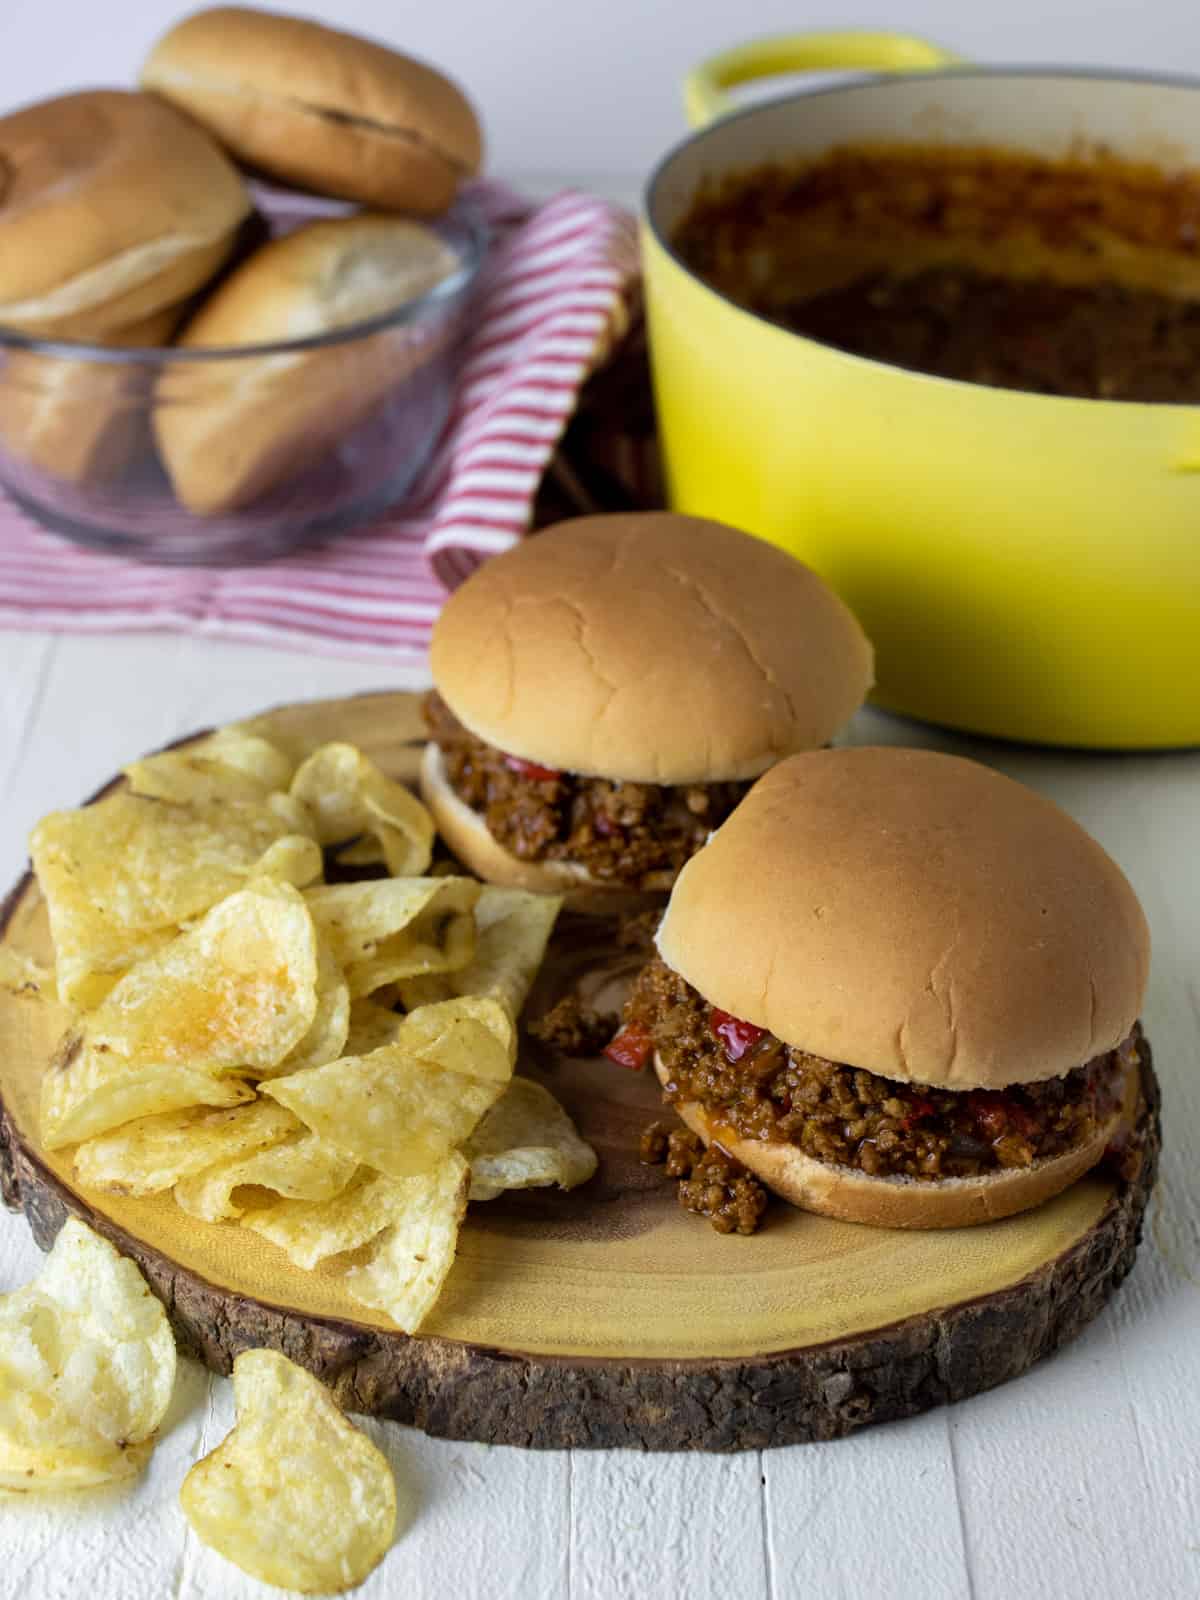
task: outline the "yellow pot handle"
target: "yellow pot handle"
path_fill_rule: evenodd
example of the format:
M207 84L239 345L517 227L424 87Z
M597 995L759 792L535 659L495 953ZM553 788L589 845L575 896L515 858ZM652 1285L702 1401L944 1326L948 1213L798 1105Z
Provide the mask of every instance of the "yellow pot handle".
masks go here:
M958 63L964 59L920 37L892 33L851 30L791 34L755 40L709 58L686 75L683 88L686 113L691 127L702 127L736 109L736 103L724 91L739 84L785 73L826 70L862 70L876 72L920 72Z

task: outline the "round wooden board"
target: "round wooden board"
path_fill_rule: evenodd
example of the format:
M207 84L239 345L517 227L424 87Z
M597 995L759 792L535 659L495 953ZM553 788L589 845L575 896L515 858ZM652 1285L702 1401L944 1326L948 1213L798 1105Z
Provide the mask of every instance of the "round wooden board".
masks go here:
M731 1450L826 1438L959 1399L1013 1377L1075 1334L1102 1306L1132 1265L1158 1154L1158 1092L1147 1048L1129 1178L1092 1176L1032 1214L952 1233L902 1233L841 1224L775 1204L755 1237L723 1237L677 1207L674 1185L636 1161L639 1131L659 1110L657 1084L601 1061L554 1060L534 1046L520 1068L550 1086L601 1155L598 1177L572 1194L532 1190L471 1208L448 1285L419 1337L407 1338L348 1298L333 1266L306 1274L248 1229L195 1223L168 1198L138 1201L83 1191L73 1182L70 1152L47 1154L37 1144L39 1082L63 1018L54 1005L5 991L0 996L0 1159L6 1203L25 1212L39 1245L47 1248L68 1212L79 1213L137 1261L168 1308L181 1343L220 1372L247 1346L274 1345L327 1381L349 1409L399 1418L437 1435L527 1446ZM422 735L413 695L387 693L282 708L261 718L263 728L298 749L334 738L353 740L396 776L411 777ZM565 929L540 983L542 1000L574 984L601 986L607 1003L619 992L632 958L614 951L603 923ZM26 876L8 899L0 938L44 963L52 956L44 905L35 883Z

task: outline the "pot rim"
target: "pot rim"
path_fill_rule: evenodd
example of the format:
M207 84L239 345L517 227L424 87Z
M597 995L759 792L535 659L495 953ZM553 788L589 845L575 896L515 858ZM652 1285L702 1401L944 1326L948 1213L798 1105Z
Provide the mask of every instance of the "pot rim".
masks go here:
M1199 402L1114 400L1097 396L1065 396L996 387L920 371L843 350L769 320L712 285L684 261L664 232L655 214L656 193L670 165L686 150L721 129L786 104L862 89L884 90L914 82L993 78L1024 79L1059 79L1118 84L1139 84L1200 92L1200 76L1180 73L1046 65L989 65L969 64L904 73L839 75L837 83L790 91L758 100L685 134L671 145L652 168L642 188L641 220L661 250L691 281L731 309L797 344L811 346L870 369L920 383L947 386L970 392L1000 394L1012 401L1037 402L1044 406L1102 406L1115 414L1124 411L1200 411Z

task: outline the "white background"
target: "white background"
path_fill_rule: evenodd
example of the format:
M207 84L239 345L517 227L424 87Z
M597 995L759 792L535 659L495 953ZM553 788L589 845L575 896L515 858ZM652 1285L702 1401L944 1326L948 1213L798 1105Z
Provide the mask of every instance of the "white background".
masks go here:
M425 56L461 80L481 108L488 129L492 169L509 176L640 177L684 128L678 87L685 69L708 53L759 34L829 26L889 27L922 33L979 61L1076 63L1200 73L1200 32L1194 0L951 0L752 0L737 4L725 0L496 0L293 0L294 7ZM154 38L190 7L187 0L0 0L0 109L73 87L130 83Z

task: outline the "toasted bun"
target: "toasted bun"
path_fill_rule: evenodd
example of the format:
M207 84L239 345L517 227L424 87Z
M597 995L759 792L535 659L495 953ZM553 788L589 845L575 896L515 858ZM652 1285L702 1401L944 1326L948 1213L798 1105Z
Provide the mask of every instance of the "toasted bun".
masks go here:
M430 664L438 689L462 724L485 742L555 768L620 780L672 785L754 777L785 754L824 744L860 705L872 681L872 650L851 613L814 573L780 549L716 522L667 512L586 517L561 524L486 562L449 598L433 630Z
M390 388L410 375L415 357L406 342L384 332L356 342L353 346L244 358L189 369L172 367L160 391L155 420L160 452L178 498L194 512L213 515L246 504L317 459L362 420ZM390 217L361 215L313 222L260 248L229 275L184 329L178 343L185 348L218 348L310 338L381 315L426 292L458 268L459 258L433 231L419 224ZM427 357L437 350L433 340L421 348Z
M80 483L110 481L149 441L142 371L136 366L70 360L29 351L12 351L5 364L0 389L0 438L7 449L24 462L63 480ZM180 312L173 307L129 328L113 330L102 343L129 348L154 348L167 343Z
M432 67L368 40L303 19L239 7L220 7L198 12L173 27L156 46L142 70L141 84L189 112L242 161L287 183L376 207L433 216L452 204L459 181L479 171L483 142L476 114L458 87Z
M772 1190L802 1209L846 1221L883 1227L917 1229L960 1227L997 1220L1038 1205L1060 1193L1097 1164L1123 1121L1132 1121L1138 1094L1137 1069L1126 1068L1124 1103L1085 1145L1024 1169L1009 1169L974 1178L948 1178L926 1181L902 1177L873 1177L857 1169L824 1163L803 1153L794 1145L739 1139L726 1127L715 1124L703 1107L692 1102L675 1107L685 1122L708 1145L715 1140ZM655 1070L665 1084L667 1073L656 1054Z
M949 1088L995 1087L1059 1076L1120 1044L1140 1013L1148 972L1150 935L1138 900L1118 867L1084 830L1046 798L977 763L927 750L863 748L817 751L794 757L770 771L680 874L656 940L663 959L714 1005L768 1029L788 1044L895 1079Z
M30 332L85 339L102 338L185 299L212 276L233 249L237 230L251 209L248 194L237 171L206 132L152 95L90 90L33 105L0 120L0 322Z
M454 855L476 876L493 884L540 893L565 895L568 909L595 914L616 914L639 910L662 901L663 895L625 889L596 880L581 866L561 862L525 863L502 847L492 836L483 820L456 795L447 780L439 747L431 741L424 751L419 777L420 794L434 818L437 830Z

